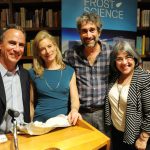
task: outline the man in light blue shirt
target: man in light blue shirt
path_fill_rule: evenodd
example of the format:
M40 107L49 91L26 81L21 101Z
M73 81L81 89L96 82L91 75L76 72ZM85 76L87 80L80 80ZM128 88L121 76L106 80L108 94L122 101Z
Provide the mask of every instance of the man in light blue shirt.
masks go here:
M18 111L20 114L18 118L16 118L18 123L29 122L30 122L30 96L29 92L30 88L28 72L24 69L18 65L18 62L21 58L24 52L25 42L25 33L21 27L15 25L11 25L7 27L2 29L0 33L0 85L0 132L5 133L9 132L11 128L12 124L11 122L11 118L8 113L8 109L12 109Z

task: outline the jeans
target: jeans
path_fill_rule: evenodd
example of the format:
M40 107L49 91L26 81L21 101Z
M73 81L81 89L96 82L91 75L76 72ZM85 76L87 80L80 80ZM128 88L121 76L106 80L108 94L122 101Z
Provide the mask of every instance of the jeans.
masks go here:
M85 120L100 131L104 133L105 133L104 124L104 109L101 109L94 112L90 113L85 112L81 112L82 118Z

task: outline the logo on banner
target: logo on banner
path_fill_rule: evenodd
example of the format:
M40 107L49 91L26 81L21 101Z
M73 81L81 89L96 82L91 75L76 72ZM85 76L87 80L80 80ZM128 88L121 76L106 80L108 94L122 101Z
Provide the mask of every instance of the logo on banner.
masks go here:
M120 19L124 19L123 3L122 2L118 2L117 0L117 2L114 0L84 0L84 11L87 12L92 12L96 13L100 16L104 18Z

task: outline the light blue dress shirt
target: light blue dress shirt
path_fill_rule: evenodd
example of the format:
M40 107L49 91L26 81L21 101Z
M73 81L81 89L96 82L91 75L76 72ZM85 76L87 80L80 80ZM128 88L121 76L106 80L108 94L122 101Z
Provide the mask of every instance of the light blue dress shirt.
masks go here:
M15 73L10 72L1 65L3 64L0 64L0 71L4 85L5 92L6 96L6 111L3 120L2 124L0 126L0 130L4 132L9 132L11 130L12 126L11 118L9 114L8 116L8 109L12 109L18 111L20 113L19 117L16 118L18 124L22 123L24 122L23 115L24 110L23 106L22 93L21 84L19 74L19 67L16 68Z

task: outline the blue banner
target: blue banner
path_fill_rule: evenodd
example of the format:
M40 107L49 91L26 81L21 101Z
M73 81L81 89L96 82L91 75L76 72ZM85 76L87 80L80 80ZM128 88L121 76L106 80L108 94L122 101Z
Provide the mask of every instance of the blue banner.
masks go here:
M137 10L137 0L62 0L62 28L76 28L76 18L82 14L84 12L95 12L99 15L100 15L103 26L103 29L113 30L132 31L136 31Z

